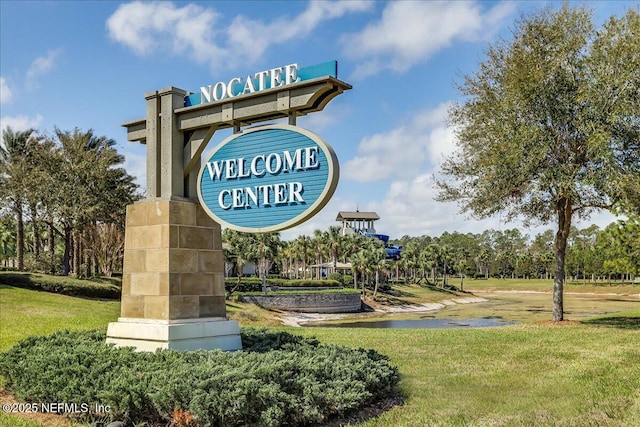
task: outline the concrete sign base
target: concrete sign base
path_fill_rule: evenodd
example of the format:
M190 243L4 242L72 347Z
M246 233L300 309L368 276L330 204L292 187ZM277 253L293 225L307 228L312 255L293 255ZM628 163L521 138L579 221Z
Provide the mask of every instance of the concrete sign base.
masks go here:
M134 347L139 351L154 351L158 349L170 349L186 351L203 349L208 350L219 349L229 351L234 351L242 348L239 325L236 321L232 321L225 318L195 319L173 321L141 319L130 319L120 317L117 322L110 323L108 329L107 344L113 344L117 347L123 347L127 346Z
M241 348L238 322L226 320L226 313L222 246L220 225L212 220L198 203L191 199L147 199L127 207L126 221L121 316L118 322L109 324L106 341L123 346L132 345L141 350L154 350L158 348L192 349L196 348L236 350Z

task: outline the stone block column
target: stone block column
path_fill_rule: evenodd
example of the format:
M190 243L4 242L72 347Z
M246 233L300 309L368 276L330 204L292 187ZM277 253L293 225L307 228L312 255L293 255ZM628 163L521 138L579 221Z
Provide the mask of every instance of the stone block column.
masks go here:
M236 350L241 348L238 323L226 319L222 245L220 234L220 225L207 216L199 204L191 201L158 199L144 201L128 206L126 218L125 247L121 315L118 322L109 324L107 342L122 346L133 346L140 350L154 350L158 348L170 348L183 350L220 348L227 350Z

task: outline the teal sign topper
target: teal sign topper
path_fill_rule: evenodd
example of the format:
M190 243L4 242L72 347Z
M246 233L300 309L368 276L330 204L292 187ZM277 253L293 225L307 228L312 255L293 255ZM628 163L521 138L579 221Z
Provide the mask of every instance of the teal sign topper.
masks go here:
M317 135L300 127L288 125L266 125L247 129L224 140L206 157L198 176L198 196L202 206L212 218L223 226L242 232L270 232L282 230L298 225L318 213L328 202L336 189L339 177L339 164L333 149Z
M320 77L329 76L336 78L338 70L337 61L330 61L324 63L302 67L295 63L262 71L243 77L235 77L227 81L223 81L201 87L199 93L191 94L185 97L184 103L185 107L232 99L239 96L250 94L293 84L301 81L305 81Z

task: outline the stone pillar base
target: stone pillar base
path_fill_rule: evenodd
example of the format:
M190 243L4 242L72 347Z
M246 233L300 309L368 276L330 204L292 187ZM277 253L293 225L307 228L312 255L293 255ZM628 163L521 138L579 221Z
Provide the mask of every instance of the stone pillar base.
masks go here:
M135 347L137 351L154 351L158 349L170 349L186 351L195 350L209 350L218 349L228 351L234 351L242 349L240 330L238 322L221 318L212 318L165 320L130 318L119 317L118 322L109 323L106 342L117 347Z

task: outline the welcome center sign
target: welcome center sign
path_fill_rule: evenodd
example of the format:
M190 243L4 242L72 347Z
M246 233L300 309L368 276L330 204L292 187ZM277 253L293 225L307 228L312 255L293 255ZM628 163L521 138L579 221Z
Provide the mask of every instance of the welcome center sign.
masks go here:
M224 140L206 157L198 176L197 190L200 203L208 214L222 225L241 232L272 232L286 229L302 223L313 216L323 208L333 195L339 179L339 164L334 150L317 135L305 129L290 125L267 125L249 128Z

